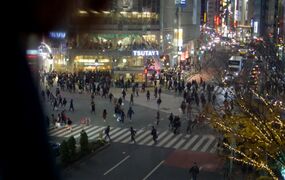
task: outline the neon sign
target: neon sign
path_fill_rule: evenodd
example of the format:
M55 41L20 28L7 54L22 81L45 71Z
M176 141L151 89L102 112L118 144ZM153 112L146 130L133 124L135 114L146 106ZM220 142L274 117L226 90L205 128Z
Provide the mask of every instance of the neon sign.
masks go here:
M66 37L66 33L64 32L51 32L49 33L50 37L58 39L64 39Z
M139 50L135 50L132 52L133 56L159 56L159 51L151 50L147 51Z

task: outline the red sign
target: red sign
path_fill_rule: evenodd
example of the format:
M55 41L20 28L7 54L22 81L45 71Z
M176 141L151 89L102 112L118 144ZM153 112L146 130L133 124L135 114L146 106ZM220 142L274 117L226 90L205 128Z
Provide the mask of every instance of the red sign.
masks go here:
M148 69L146 67L144 70L144 74L147 74L148 73Z

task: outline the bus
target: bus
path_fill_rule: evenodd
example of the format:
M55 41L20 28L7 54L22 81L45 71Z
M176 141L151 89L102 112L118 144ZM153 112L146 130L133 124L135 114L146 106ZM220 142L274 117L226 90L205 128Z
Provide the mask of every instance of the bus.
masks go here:
M228 71L234 75L234 76L238 76L242 69L243 65L243 57L241 56L231 56L231 57L228 62Z

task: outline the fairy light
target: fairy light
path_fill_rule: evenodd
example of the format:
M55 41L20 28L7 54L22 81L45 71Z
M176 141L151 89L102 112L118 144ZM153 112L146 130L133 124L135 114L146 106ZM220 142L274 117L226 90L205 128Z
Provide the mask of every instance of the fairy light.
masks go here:
M230 149L231 150L236 152L234 153L237 153L241 155L247 159L248 159L248 161L242 160L244 159L239 159L231 156L228 158L230 158L236 161L242 162L242 163L250 165L257 168L266 170L272 177L273 178L277 180L279 179L275 176L275 175L273 171L263 162L258 162L251 158L246 155L240 151L232 147L226 143L223 143L224 145Z
M229 138L231 136L235 137L237 141L241 141L243 145L236 147L231 147L228 143L223 143L224 147L235 152L236 153L241 155L244 159L240 159L233 157L229 157L235 160L241 162L266 171L272 176L274 180L277 179L273 171L269 167L266 160L265 162L263 159L266 155L276 162L279 161L280 163L279 157L285 154L284 141L285 143L285 133L284 122L282 121L280 116L275 114L276 110L275 108L281 108L277 105L272 108L271 104L267 102L265 98L259 95L254 91L252 91L253 95L259 98L263 104L265 109L267 109L268 114L264 115L264 116L257 114L248 108L246 108L250 106L244 102L245 98L241 95L237 101L236 101L241 110L246 116L241 116L225 114L225 118L218 113L216 108L213 108L213 115L211 119L211 123L219 130L224 133L224 136ZM236 125L241 125L242 127L240 130L233 127ZM253 147L250 145L254 145L259 144ZM277 123L279 126L276 128ZM238 122L236 121L238 118Z

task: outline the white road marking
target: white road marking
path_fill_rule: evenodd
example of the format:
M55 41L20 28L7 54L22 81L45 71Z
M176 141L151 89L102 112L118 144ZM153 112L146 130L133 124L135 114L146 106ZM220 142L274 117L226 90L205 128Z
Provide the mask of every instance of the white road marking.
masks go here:
M164 160L162 161L155 167L154 166L154 170L153 168L151 172L147 174L148 175L144 177L143 180L146 180L149 176L150 178L151 174L159 168L159 166L162 166L160 165L164 163Z
M209 140L204 146L201 150L201 152L206 152L209 147L215 139L213 136L209 136L209 138L208 136Z
M130 156L129 155L127 156L122 160L114 166L104 173L104 176L108 174L110 172L121 164L129 158Z
M196 135L192 137L189 142L186 143L182 149L184 150L188 149L191 145L191 144L200 136Z

